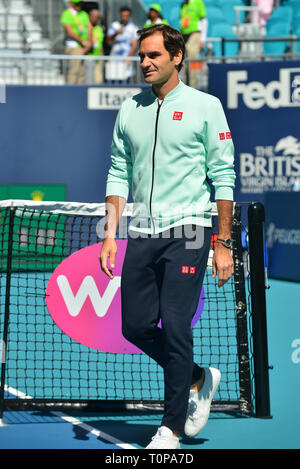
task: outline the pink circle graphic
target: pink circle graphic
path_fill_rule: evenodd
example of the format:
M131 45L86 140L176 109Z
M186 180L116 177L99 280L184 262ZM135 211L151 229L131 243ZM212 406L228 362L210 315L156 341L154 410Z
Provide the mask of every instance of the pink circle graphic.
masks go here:
M49 280L46 291L46 302L49 313L55 323L64 333L77 342L90 348L110 353L130 354L143 353L138 348L126 340L122 335L121 320L121 298L120 287L122 268L127 245L127 240L117 240L118 249L114 271L114 279L110 280L101 270L99 259L102 243L92 245L77 251L63 261L55 270ZM203 288L197 309L191 325L192 328L200 318L204 304L204 293Z

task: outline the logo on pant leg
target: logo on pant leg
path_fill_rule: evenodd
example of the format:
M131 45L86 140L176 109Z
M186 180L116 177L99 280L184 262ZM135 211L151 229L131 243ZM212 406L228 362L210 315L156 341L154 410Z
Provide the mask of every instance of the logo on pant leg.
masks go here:
M193 266L182 266L182 273L185 274L195 274L195 267Z

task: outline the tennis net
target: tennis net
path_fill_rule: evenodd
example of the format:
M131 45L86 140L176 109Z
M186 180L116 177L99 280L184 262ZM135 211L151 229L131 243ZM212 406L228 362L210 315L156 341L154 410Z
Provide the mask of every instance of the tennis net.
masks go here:
M0 414L9 409L27 409L39 407L84 409L88 410L147 409L161 409L163 398L163 374L158 365L145 355L131 348L118 337L114 328L120 314L119 290L118 286L106 298L105 313L97 312L91 294L84 295L80 306L79 293L84 278L88 278L98 289L98 299L101 309L106 291L101 286L101 271L97 257L101 246L101 229L105 215L105 205L62 202L14 201L0 201L0 343L2 350L0 404ZM232 228L234 268L234 277L222 288L218 288L216 279L212 279L211 262L213 250L211 250L202 292L193 326L194 348L194 360L203 366L215 366L221 370L222 379L211 410L251 413L254 408L253 333L249 327L251 316L251 294L247 285L248 270L245 266L245 248L242 241L241 205L235 204ZM91 323L95 329L83 331L84 321L79 323L75 337L70 331L70 326L59 323L63 314L60 309L59 302L55 303L55 290L50 288L53 277L58 270L64 281L69 280L69 301L77 302L77 312L69 313L69 320L74 321L90 314L95 315ZM118 241L126 248L127 227L132 208L131 204L127 204L118 230ZM68 266L70 275L77 273L77 283L72 283L62 266ZM215 231L218 225L216 206L213 204L213 223ZM89 336L95 336L94 341L85 341L83 332ZM94 266L89 272L88 260L92 255ZM90 308L83 314L83 305Z

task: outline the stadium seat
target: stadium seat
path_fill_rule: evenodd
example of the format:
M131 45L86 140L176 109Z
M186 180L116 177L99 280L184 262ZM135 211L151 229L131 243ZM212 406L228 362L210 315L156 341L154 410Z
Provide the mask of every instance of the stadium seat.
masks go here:
M217 7L207 7L206 10L208 23L207 32L207 37L211 37L212 35L212 29L215 24L220 23L227 23L226 19L225 18L221 9Z
M293 11L295 13L300 10L300 0L291 0L285 5L288 5Z
M159 1L157 3L161 4L163 17L168 21L171 26L177 29L179 29L180 6L181 6L182 0L158 0ZM148 10L151 4L156 2L153 0L143 0L143 3L146 9Z
M292 26L292 31L295 32L297 30L299 30L300 24L300 6L299 4L299 9L298 11L293 13Z
M155 2L151 0L143 0L143 2L142 2L146 8L148 10L151 4Z
M227 23L216 23L212 28L211 33L211 37L218 38L229 38L227 39L237 38L236 34L235 34L231 25ZM225 43L225 47L224 56L229 57L233 57L237 55L239 49L239 45L238 41L234 42L229 42ZM213 42L213 50L214 56L218 57L222 56L222 49L221 42Z
M167 19L167 20L172 27L179 30L180 28L180 6L178 5L173 5L171 8L163 10L164 18Z
M300 51L300 23L298 26L299 27L294 30L294 34L296 35L299 40L299 41L297 41L296 47L296 51L299 55Z
M271 14L269 20L271 19L275 19L277 18L283 21L289 21L291 24L293 15L293 9L288 5L283 5L285 6L280 6L274 9ZM299 4L300 6L300 1Z
M228 4L232 3L237 6L243 6L245 5L243 1L241 0L217 0L220 7L224 5L224 4Z
M266 37L269 38L281 37L285 37L290 35L290 24L285 21L281 22L277 22L267 27ZM265 54L284 54L289 41L275 41L273 42L264 42L264 50Z
M162 8L164 15L165 16L171 12L174 6L178 7L181 5L182 1L183 0L158 0L157 2L154 0L143 0L142 2L148 11L148 8L149 10L151 4L156 3L160 4Z
M292 27L292 21L288 18L283 17L281 18L277 16L275 18L271 17L267 20L266 25L266 30L267 32L273 28L274 26L274 25L278 24L280 25L284 23L288 26L285 27L289 28L289 31L291 31Z
M279 36L286 36L290 34L291 30L291 23L284 18L280 21L278 20L274 20L270 19L267 24L266 27L266 33L268 37L269 35L273 37L277 34Z
M221 3L221 9L226 20L228 24L235 25L236 23L236 17L237 19L236 10L233 8L236 6L244 6L244 3L240 0L223 0L225 1ZM241 11L240 16L240 22L242 23L244 20L245 15L245 11Z
M216 20L221 19L224 21L226 21L222 10L220 7L214 6L209 5L208 7L206 4L206 12L207 18L213 21L213 20L218 19Z
M206 9L209 7L217 7L217 9L220 5L220 2L217 0L205 0L205 5Z

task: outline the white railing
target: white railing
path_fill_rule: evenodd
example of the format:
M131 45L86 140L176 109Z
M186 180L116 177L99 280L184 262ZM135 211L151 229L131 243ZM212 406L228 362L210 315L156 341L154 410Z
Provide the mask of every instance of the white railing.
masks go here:
M98 84L116 84L120 83L139 84L144 82L139 63L139 57L102 56L98 57L88 56L77 56L46 54L37 52L28 54L19 52L14 53L8 50L2 50L0 54L0 84L13 85L37 85ZM294 36L283 38L248 38L240 39L208 38L206 55L199 56L199 59L186 59L181 78L189 85L190 70L198 70L199 78L198 87L205 90L207 86L207 63L258 61L262 61L278 59L285 59L296 60L300 59L300 55L297 51L297 43L300 39ZM289 51L284 54L265 55L263 51L263 43L267 41L278 41L281 40L290 43ZM242 45L248 42L261 44L261 53L248 53L244 51ZM233 41L239 44L239 52L233 56L226 55L226 45ZM221 54L213 56L213 46L216 42L220 44Z
M138 65L139 61L139 57L118 57L102 56L98 57L90 56L48 55L36 53L32 54L13 53L5 52L0 52L0 82L7 84L42 85L89 84L94 84L127 82L130 83L142 82L142 76ZM115 64L116 71L113 80L113 69ZM131 69L130 77L126 73L129 68ZM125 60L130 62L128 66L125 62ZM107 75L110 68L110 76Z

